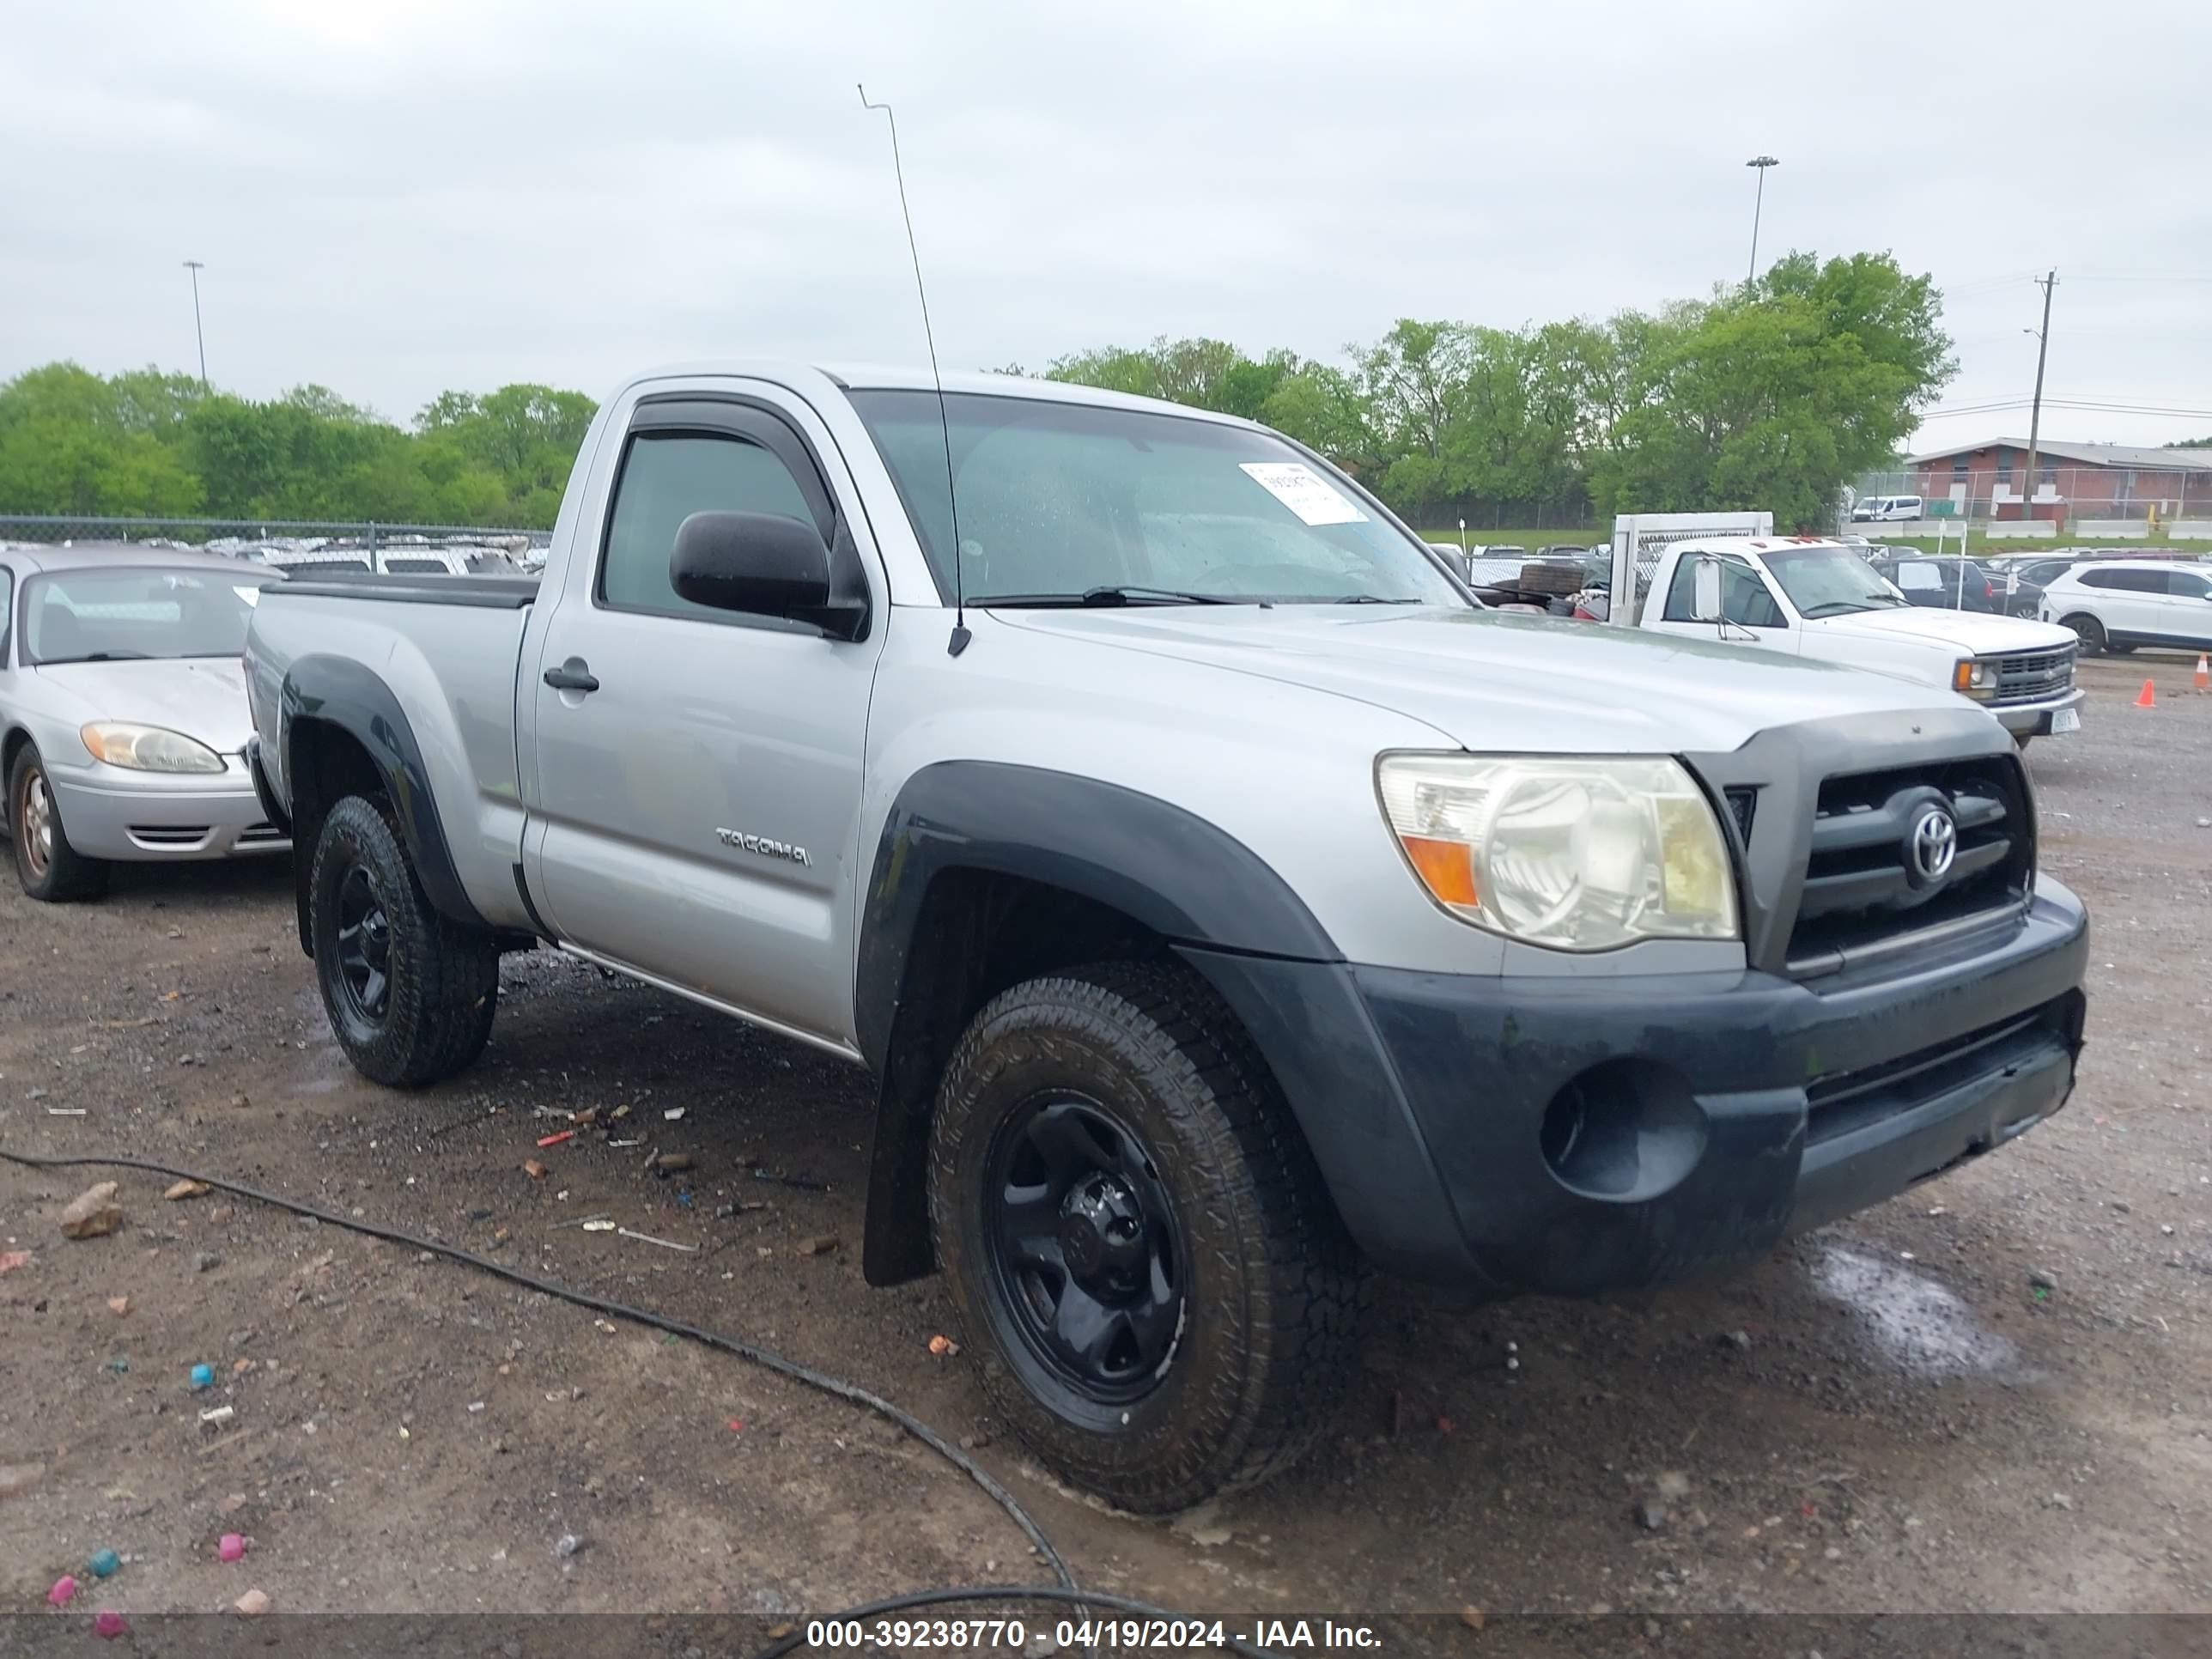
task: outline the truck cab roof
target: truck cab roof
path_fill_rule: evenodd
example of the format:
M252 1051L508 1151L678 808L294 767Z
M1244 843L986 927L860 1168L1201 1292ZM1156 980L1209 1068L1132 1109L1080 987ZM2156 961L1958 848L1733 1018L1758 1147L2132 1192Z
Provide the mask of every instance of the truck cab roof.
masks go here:
M624 383L623 389L653 381L723 378L762 380L802 392L823 383L842 391L942 391L950 395L979 395L1056 402L1165 414L1250 429L1255 423L1237 416L1170 401L1133 395L1076 383L975 371L953 371L937 376L928 367L871 364L809 364L789 360L734 359L675 363L653 368Z

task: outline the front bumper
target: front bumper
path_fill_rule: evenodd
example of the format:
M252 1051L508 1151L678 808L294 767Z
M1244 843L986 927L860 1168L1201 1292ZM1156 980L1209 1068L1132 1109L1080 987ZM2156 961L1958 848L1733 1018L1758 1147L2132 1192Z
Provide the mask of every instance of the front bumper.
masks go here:
M1840 973L1809 985L1755 971L1658 977L1483 978L1188 952L1243 1020L1272 1063L1351 1232L1376 1265L1400 1274L1492 1291L1584 1294L1721 1271L1756 1261L1786 1235L1869 1206L2015 1136L2058 1109L2070 1093L2081 1037L2087 918L2072 893L2046 880L2025 913L1898 963Z
M48 776L64 833L72 849L88 857L113 861L200 860L284 852L290 845L283 831L269 822L240 759L231 757L226 774L201 778L148 774L143 781L115 768L99 768L96 780L52 769Z
M2051 735L2053 716L2060 711L2078 708L2086 699L2086 691L2078 686L2059 696L2030 703L2013 705L1984 705L2005 728L2015 736Z

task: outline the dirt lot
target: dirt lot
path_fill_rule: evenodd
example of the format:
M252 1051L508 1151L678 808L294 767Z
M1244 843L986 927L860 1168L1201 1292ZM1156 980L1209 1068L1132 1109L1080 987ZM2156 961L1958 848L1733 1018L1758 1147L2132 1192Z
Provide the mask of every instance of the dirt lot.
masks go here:
M866 1290L857 1259L870 1088L838 1063L544 952L509 959L489 1054L457 1083L410 1097L360 1082L335 1051L291 927L289 878L276 868L127 872L103 904L58 909L0 890L0 1139L27 1151L118 1150L193 1165L487 1251L554 1277L758 1340L876 1389L981 1449L1091 1585L1220 1611L2203 1610L2212 1607L2212 1152L2205 1112L2212 1006L2212 698L2185 696L2186 664L2093 664L2086 732L2030 751L2046 817L2046 867L2085 894L2095 915L2089 1052L2070 1108L2002 1154L1797 1243L1741 1281L1598 1305L1534 1301L1468 1310L1387 1286L1344 1431L1291 1479L1173 1527L1115 1516L1054 1489L996 1430L961 1357L929 1352L949 1316L941 1285ZM0 1464L28 1466L0 1479L0 1613L42 1613L48 1585L104 1546L125 1558L100 1602L140 1612L222 1609L252 1583L287 1610L798 1612L921 1585L1036 1576L1014 1529L965 1480L881 1423L722 1357L277 1211L211 1196L168 1203L152 1178L124 1178L127 1224L112 1237L64 1243L58 1212L90 1179L0 1166L0 1247L31 1256L0 1279ZM592 1133L540 1152L550 1110L629 1105L622 1149ZM696 1171L664 1180L640 1173L652 1148L691 1152ZM598 1213L696 1254L580 1226ZM246 1563L216 1562L224 1531L252 1535ZM2157 710L2128 707L2146 672L2161 683Z

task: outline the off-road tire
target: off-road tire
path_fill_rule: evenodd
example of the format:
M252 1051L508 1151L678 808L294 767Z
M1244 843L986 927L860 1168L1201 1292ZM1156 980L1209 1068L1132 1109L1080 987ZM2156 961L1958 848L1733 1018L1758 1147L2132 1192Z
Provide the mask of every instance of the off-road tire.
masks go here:
M318 982L333 1032L350 1063L366 1077L389 1086L412 1088L433 1084L468 1066L483 1050L496 1012L499 983L497 945L489 934L447 919L430 905L384 802L352 795L339 801L325 818L314 851L310 883L310 927ZM388 986L382 1018L369 1017L346 988L339 962L339 894L349 872L363 870L382 907L388 931Z
M937 1259L948 1275L963 1331L991 1402L1042 1462L1071 1483L1137 1513L1170 1513L1275 1474L1291 1463L1327 1425L1352 1380L1369 1279L1280 1094L1243 1027L1203 980L1179 964L1117 962L1016 985L984 1006L960 1041L941 1081L932 1128L928 1199ZM1024 1355L1002 1277L992 1270L987 1214L994 1135L1043 1095L1091 1097L1137 1131L1189 1246L1182 1326L1150 1394L1120 1408L1103 1408L1048 1376L1038 1384L1036 1361Z
M27 742L15 757L6 778L5 813L12 854L21 885L28 897L43 902L67 902L97 897L106 890L109 865L78 853L69 843L58 805L36 746ZM33 792L39 793L46 826L43 858L33 847Z
M2093 658L2104 653L2109 648L2106 633L2101 623L2094 617L2087 613L2078 613L2062 618L2062 624L2075 633L2079 642L2078 656L2084 658Z

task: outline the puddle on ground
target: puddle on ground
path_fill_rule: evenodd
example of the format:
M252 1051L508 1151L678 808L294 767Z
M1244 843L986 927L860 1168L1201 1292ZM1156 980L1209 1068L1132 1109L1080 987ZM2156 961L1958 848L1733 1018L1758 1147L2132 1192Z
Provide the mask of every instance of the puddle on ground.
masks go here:
M2014 1345L1983 1327L1972 1309L1935 1279L1905 1265L1838 1245L1821 1246L1813 1269L1816 1286L1850 1313L1882 1355L1914 1375L1930 1377L2017 1375L2023 1370Z

